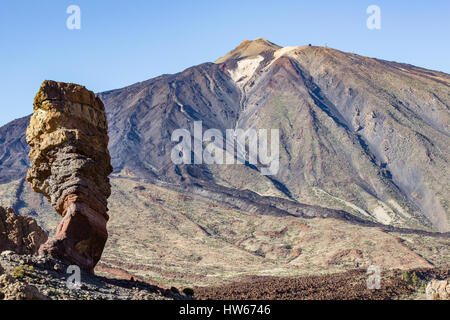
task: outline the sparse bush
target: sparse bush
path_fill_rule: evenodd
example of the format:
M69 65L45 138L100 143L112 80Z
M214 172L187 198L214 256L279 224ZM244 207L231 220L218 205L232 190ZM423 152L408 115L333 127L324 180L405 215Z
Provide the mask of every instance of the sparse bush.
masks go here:
M194 290L191 288L185 288L184 290L183 288L183 293L188 296L194 296Z
M34 268L35 267L24 264L25 265L22 265L15 267L11 275L15 278L17 279L21 279L27 276L31 276L34 272Z

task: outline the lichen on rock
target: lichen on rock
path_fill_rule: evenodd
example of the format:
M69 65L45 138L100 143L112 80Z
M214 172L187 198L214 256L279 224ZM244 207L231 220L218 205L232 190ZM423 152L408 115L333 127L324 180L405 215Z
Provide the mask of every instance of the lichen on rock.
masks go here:
M70 261L91 272L100 258L107 239L106 224L109 218L107 211L107 200L111 193L108 175L112 172L108 148L107 119L103 103L93 92L80 85L45 80L34 100L34 111L27 129L26 138L31 149L29 155L31 166L27 175L27 180L35 191L44 195L63 219L57 229L56 235L40 248L40 253L47 253Z

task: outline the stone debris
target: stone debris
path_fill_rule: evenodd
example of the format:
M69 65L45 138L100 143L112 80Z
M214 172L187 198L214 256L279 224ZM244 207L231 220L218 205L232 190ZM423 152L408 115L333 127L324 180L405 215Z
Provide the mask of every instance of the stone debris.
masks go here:
M432 280L427 284L426 291L426 295L427 299L432 300L450 300L450 279L445 279L447 280Z
M0 207L0 252L5 251L14 251L20 254L30 254L37 253L40 246L47 241L47 234L36 222L33 218L16 215L13 209Z
M140 281L134 281L103 277L81 270L80 279L80 286L76 288L69 288L68 284L69 278L73 273L68 272L71 263L46 255L20 255L10 251L0 253L0 300L26 300L33 299L56 300L174 300L184 300L190 298L163 288Z

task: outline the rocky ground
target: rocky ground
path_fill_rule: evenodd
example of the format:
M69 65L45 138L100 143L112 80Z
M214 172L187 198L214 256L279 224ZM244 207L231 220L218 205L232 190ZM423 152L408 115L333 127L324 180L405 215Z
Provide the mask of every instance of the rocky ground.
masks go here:
M11 251L5 251L0 254L0 300L123 300L170 300L189 299L187 295L178 294L176 288L165 289L140 281L117 279L103 277L81 272L81 288L69 290L67 282L72 273L67 274L68 263L45 256L27 255L19 255Z
M62 298L133 299L141 296L175 298L167 291L156 287L198 287L197 298L212 298L375 299L413 297L421 289L400 281L395 272L428 269L448 270L450 260L449 163L450 76L440 72L369 58L324 47L307 46L282 48L264 39L244 42L216 63L205 63L172 75L165 75L116 90L100 93L107 114L109 145L114 170L111 179L111 195L108 200L108 238L103 252L97 251L89 264L93 266L102 255L95 272L107 278L83 275L84 288L77 291L66 290L66 272L50 260L5 254L0 261L8 272L1 278L3 296L11 297L28 288L30 297ZM59 193L82 176L87 184L95 177L101 200L108 196L109 159L106 155L106 121L103 109L82 98L65 105L74 117L60 118L69 131L53 136L54 121L40 123L47 116L60 117L59 113L47 112L47 108L63 110L60 99L49 99L39 96L36 106L39 116L32 119L28 139L32 146L30 151L25 136L30 117L18 119L0 128L0 206L11 207L21 219L15 220L13 210L3 211L4 219L0 219L0 249L30 254L39 249L46 235L55 236L60 218L47 200L31 188L52 196L50 200L63 200ZM172 132L183 127L192 133L193 122L202 120L203 130L216 129L223 133L230 129L279 129L279 170L272 177L260 174L263 165L175 164L172 160ZM383 281L386 288L376 292L364 292L364 272L372 264L388 272ZM75 234L93 233L100 249L106 239L105 219L99 218L103 227L87 230L75 224ZM80 143L70 140L67 151L59 145L75 123L86 137ZM69 167L83 164L83 172L66 174L66 153L71 154ZM447 290L448 282L436 282L429 287L437 292ZM49 185L38 172L55 174L58 178ZM78 236L62 248L64 252L76 243L87 244ZM31 163L35 171L29 184L25 178ZM71 152L101 160L100 166ZM90 141L97 128L101 131L97 143ZM29 237L36 228L31 216L43 230ZM60 203L58 212L66 217L64 204ZM60 151L49 153L47 142ZM41 127L50 139L41 139ZM111 280L118 275L128 280ZM100 208L104 218L106 202ZM73 189L66 194L79 196Z
M241 281L218 287L202 287L194 288L196 299L231 300L277 299L288 300L388 300L411 299L438 299L438 296L434 295L432 287L436 287L435 283L445 282L447 286L447 300L450 293L450 286L448 281L434 279L447 279L450 274L450 269L420 269L407 271L393 270L382 273L380 285L380 289L368 290L366 281L368 277L365 270L355 269L342 273L319 276L307 276L295 278L260 277L250 277Z

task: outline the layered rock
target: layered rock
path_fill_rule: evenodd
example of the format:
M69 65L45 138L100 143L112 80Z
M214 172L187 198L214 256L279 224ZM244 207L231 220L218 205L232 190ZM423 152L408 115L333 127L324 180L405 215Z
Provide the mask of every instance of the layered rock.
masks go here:
M110 194L110 185L108 177L112 170L108 148L107 121L103 103L94 93L79 85L50 81L44 81L34 100L34 112L27 129L26 138L31 149L29 155L31 166L27 175L27 181L31 183L33 190L43 194L63 218L57 229L55 237L51 239L40 248L40 252L68 260L91 272L100 258L107 239L106 224L109 218L107 211L107 199Z
M8 250L11 250L19 254L32 254L37 253L40 246L47 241L47 235L44 230L40 227L33 218L16 215L13 209L0 207L0 252Z

